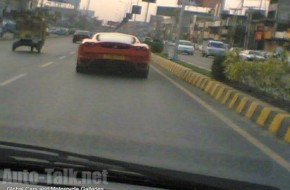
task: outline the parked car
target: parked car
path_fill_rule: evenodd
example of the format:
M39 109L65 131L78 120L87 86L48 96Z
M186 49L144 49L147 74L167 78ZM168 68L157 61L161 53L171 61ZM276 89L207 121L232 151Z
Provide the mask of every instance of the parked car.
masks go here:
M61 27L51 27L50 28L49 27L47 31L49 34L60 35L68 35L69 33L69 29Z
M244 50L240 52L239 57L244 60L250 61L257 60L265 60L266 58L266 54L267 56L266 52L255 50Z
M225 55L227 51L227 47L226 46L223 42L219 41L211 40L207 40L203 42L202 55L203 56L205 57L212 56Z
M156 53L161 53L163 51L164 47L165 41L162 40L157 38L156 38L147 37L143 38L142 42L146 44L150 47L151 51L151 52Z
M181 40L180 39L177 50L179 51L177 52L189 54L190 55L194 55L194 51L195 49L193 43L191 41Z
M175 46L175 42L173 41L169 41L169 46Z
M83 40L79 47L77 59L76 72L83 72L90 68L102 69L104 70L116 68L122 71L131 71L135 72L138 76L143 78L147 78L149 71L150 58L151 54L150 49L148 45L140 42L138 38L134 36L120 33L109 33L98 33L94 35L91 39L87 39Z
M72 41L74 43L81 41L85 39L87 39L91 38L91 33L88 31L78 30L74 33Z
M3 20L0 24L0 37L1 37L6 33L15 33L16 29L16 25L15 21L4 19L6 20Z

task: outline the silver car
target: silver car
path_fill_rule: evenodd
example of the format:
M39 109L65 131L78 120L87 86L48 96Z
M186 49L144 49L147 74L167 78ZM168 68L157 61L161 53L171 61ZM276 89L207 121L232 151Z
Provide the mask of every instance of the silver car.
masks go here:
M190 55L194 55L194 51L195 49L192 42L184 40L180 40L178 46L178 52L183 53L189 54Z
M243 50L245 51L241 51L239 55L241 59L249 61L258 60L262 61L266 59L266 52L255 50Z

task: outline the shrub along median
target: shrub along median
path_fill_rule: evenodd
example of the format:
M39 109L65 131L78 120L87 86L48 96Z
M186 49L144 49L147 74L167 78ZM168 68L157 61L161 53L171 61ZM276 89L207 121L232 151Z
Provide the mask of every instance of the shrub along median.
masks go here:
M227 56L221 57L216 57L213 64L212 70L214 78L230 85L240 90L245 91L258 98L268 102L268 103L273 104L289 112L290 110L290 66L287 62L272 58L270 58L264 61L249 61L241 60L236 52L230 52Z

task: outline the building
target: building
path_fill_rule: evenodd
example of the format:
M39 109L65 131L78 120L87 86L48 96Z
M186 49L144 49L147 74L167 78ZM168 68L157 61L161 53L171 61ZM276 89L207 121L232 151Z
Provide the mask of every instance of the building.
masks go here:
M146 36L150 35L150 26L147 22L145 23L142 21L127 21L129 22L125 22L117 31L123 33L131 34L136 36L140 38L141 39Z
M289 12L290 8L290 1L288 0L271 0L270 3L268 15L266 19L262 20L259 21L257 25L256 36L256 40L260 45L264 49L268 51L273 51L279 46L284 46L282 45L288 46L288 50L290 50L289 48L290 38L290 16Z
M4 17L5 14L8 14L14 11L29 10L35 9L37 7L38 1L39 0L0 0L0 17Z
M158 6L157 9L157 14L156 19L157 17L160 23L160 18L163 18L162 21L163 30L163 34L165 32L163 35L165 39L169 40L173 40L176 38L177 32L177 26L178 16L180 12L181 8L179 7L168 7ZM180 36L181 39L190 40L196 42L197 40L196 32L195 31L196 21L197 17L200 21L202 19L209 20L213 20L215 17L213 13L211 12L202 12L191 10L185 10L183 20L181 25L182 25ZM154 23L151 20L151 24Z
M76 10L78 10L80 8L80 4L81 0L38 0L41 1L42 6L46 6L61 7L72 8Z

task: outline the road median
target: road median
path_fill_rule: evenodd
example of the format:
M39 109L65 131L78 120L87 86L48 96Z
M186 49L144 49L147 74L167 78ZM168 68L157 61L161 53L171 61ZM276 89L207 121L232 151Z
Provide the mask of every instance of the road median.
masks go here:
M286 143L290 144L290 114L282 109L276 107L257 99L249 95L239 91L220 82L212 79L210 77L197 73L188 68L173 62L158 55L152 54L152 61L157 64L171 72L175 75L189 83L194 86L202 90L216 100L228 108L234 111L238 114L254 122L270 133L282 140Z

